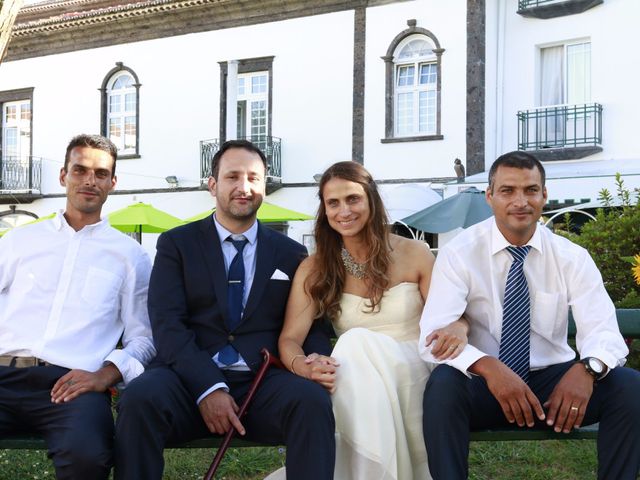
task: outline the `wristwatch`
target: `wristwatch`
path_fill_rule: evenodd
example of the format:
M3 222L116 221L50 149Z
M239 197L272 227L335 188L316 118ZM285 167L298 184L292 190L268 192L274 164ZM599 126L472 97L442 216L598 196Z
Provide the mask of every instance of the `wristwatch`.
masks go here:
M602 379L607 371L607 366L602 361L597 358L593 357L585 357L579 361L584 365L587 372L592 375L595 381Z

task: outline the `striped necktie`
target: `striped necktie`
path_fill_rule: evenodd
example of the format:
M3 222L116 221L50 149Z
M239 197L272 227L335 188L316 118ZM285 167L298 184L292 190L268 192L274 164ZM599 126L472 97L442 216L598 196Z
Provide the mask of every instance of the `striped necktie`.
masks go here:
M513 247L509 246L507 249L513 257L513 262L508 273L504 297L502 331L499 355L499 359L510 368L526 382L528 381L530 362L530 300L527 282L523 270L523 265L526 257L530 250L531 246Z
M229 267L228 276L228 307L229 315L227 324L231 332L238 326L242 317L244 289L245 271L244 266L243 251L248 241L246 238L235 240L231 236L226 239L233 244L237 252ZM218 358L220 362L226 365L231 365L235 363L239 360L239 355L237 351L231 344L227 344L219 353Z

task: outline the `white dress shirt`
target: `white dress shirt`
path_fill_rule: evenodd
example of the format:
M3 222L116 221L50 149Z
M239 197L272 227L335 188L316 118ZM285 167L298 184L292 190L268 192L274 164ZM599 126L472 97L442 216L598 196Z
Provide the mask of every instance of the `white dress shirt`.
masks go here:
M33 356L62 367L96 371L107 362L113 363L121 373L125 384L143 372L145 366L155 354L147 308L147 294L151 265L148 255L135 241L112 228L105 219L95 224L86 226L77 232L68 225L60 211L54 218L23 227L13 229L0 240L0 354L18 356ZM115 349L122 335L123 349Z
M248 230L240 234L233 234L221 225L213 214L214 223L220 242L225 264L225 272L228 272L231 263L238 252L232 242L226 241L229 236L239 239L239 237L244 237L248 241L243 250L243 255L245 278L243 294L243 309L246 304L251 288L255 274L258 224L255 221ZM213 360L219 368L224 370L245 371L250 370L245 361L240 354L237 363L229 365L224 364L218 360L219 352L213 356ZM221 382L214 385L201 394L197 401L198 404L208 395L214 391L223 388L228 392L228 387L225 383Z
M507 275L513 259L506 249L509 245L492 217L467 229L440 249L434 267L428 296L420 322L421 331L419 349L421 357L428 362L446 363L469 375L468 368L485 354L498 358L502 326L504 292ZM530 367L534 370L575 359L575 354L567 343L568 315L570 306L577 328L576 345L581 357L597 357L611 369L624 364L628 349L619 331L614 306L604 287L601 275L587 250L539 225L527 245L532 247L524 263L524 272L527 279L531 302ZM439 362L431 354L430 348L425 346L425 339L433 330L445 326L458 319L463 313L470 323L469 343L456 359Z

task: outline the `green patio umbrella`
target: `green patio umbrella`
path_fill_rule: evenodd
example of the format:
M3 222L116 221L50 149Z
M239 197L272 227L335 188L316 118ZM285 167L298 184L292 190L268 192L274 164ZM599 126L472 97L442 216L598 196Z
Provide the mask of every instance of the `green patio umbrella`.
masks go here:
M264 223L303 220L312 220L314 217L266 202L263 202L257 213L257 219ZM212 214L216 209L212 209L193 216L186 219L185 222L188 223L200 220Z
M161 233L183 224L182 220L163 211L155 208L150 204L140 202L115 211L107 215L110 225L122 232L129 233L136 233L140 235L143 233Z
M419 230L430 233L444 233L459 228L466 228L492 216L493 212L486 202L485 194L474 187L471 187L448 198L434 204L414 214L402 219L404 223Z
M54 212L52 213L47 215L33 220L28 222L22 225L34 224L32 223L38 223L42 221L56 217L57 213L58 212Z

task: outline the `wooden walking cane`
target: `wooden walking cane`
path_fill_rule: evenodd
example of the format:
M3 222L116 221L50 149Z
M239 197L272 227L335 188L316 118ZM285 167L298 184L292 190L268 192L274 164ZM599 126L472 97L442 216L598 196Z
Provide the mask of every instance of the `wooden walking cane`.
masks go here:
M274 366L285 369L279 358L273 355L264 347L261 351L264 359L262 364L251 384L250 388L245 399L240 408L237 416L241 420L248 408L248 407L254 396L269 367ZM232 425L227 432L203 480L212 480L214 475L218 468L226 451L229 447L232 438L237 431Z

